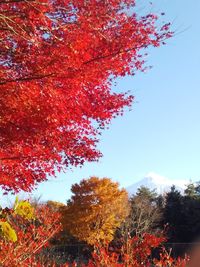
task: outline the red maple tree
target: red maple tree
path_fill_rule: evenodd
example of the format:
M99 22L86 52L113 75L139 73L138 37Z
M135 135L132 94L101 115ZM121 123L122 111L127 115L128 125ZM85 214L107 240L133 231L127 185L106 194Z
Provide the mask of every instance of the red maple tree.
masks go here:
M136 70L142 70L144 61L142 54L143 49L152 46L159 46L166 38L170 37L169 24L156 26L157 16L151 14L140 16L134 12L135 0L84 0L1 0L0 5L0 146L0 185L6 190L31 190L37 183L46 179L47 175L54 175L55 171L70 166L82 165L86 161L95 161L102 155L96 148L99 133L110 121L114 117L122 113L125 106L129 106L134 98L124 93L117 93L111 92L112 80L117 77L135 73Z

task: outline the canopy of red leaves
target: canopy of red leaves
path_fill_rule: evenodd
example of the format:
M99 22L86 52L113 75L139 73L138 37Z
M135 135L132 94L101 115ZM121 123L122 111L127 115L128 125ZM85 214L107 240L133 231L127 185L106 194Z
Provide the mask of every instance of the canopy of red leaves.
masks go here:
M111 93L112 78L135 73L135 70L143 70L143 58L140 51L149 46L158 46L167 38L171 36L168 24L156 27L157 16L150 14L140 17L134 12L135 0L109 0L105 1L93 0L84 1L80 0L1 0L0 5L0 128L0 185L7 190L31 190L35 184L46 179L47 175L54 175L56 170L60 171L63 167L81 165L86 161L95 161L102 155L96 148L99 133L110 121L115 116L121 114L125 106L129 106L134 98L123 93Z

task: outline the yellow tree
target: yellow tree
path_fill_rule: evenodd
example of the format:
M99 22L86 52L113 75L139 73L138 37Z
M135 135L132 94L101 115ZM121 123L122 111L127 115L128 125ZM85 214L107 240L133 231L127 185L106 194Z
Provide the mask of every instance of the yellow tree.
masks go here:
M114 233L116 229L125 219L128 214L128 195L125 189L119 189L119 184L110 180L109 178L102 178L92 177L88 179L84 179L78 184L74 184L71 189L73 194L66 207L62 207L61 211L63 218L63 228L75 237L90 244L110 242L113 238Z

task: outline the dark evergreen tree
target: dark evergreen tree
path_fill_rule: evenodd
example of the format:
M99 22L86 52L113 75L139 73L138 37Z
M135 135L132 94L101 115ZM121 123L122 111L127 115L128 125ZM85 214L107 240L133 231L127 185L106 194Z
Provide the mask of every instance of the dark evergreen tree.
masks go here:
M151 202L154 202L158 196L158 194L157 194L155 189L152 190L147 187L143 186L142 186L139 188L138 189L136 193L136 196L140 197L144 199L146 199Z
M166 202L164 211L163 216L163 222L167 227L167 233L169 242L176 242L180 241L181 237L180 232L180 226L181 226L183 222L182 213L182 204L183 198L181 194L178 190L176 190L175 186L171 186L171 191L167 193L166 198Z
M185 191L185 195L181 195L181 193L173 186L170 191L166 196L166 202L164 211L163 216L163 223L168 224L167 233L169 242L178 243L189 243L193 242L200 237L200 196L198 192L198 187L191 183L187 187Z

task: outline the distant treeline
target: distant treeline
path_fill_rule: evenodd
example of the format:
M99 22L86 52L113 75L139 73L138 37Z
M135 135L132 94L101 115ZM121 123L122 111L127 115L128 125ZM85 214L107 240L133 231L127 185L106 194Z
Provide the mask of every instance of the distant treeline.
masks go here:
M144 232L152 233L154 234L163 232L167 239L169 246L174 248L175 253L178 254L184 253L191 245L191 243L195 243L199 242L200 236L200 184L189 183L183 193L177 190L175 186L172 186L170 191L162 195L158 195L155 190L151 190L144 186L139 188L136 194L131 197L130 200L131 211L128 219L125 223L125 227L129 227L129 229L131 236L141 234Z
M86 191L86 184L78 187L79 189L68 203L68 204L59 208L68 227L61 233L60 238L54 240L54 245L63 245L70 250L70 255L77 253L77 246L80 248L79 251L83 249L86 251L90 251L86 237L85 242L83 242L85 233L84 228L90 228L88 234L92 233L92 238L102 231L102 238L107 238L107 230L112 234L115 227L114 237L110 244L111 247L116 249L126 242L127 239L136 236L142 238L145 232L157 236L166 236L166 247L173 248L173 255L178 256L185 253L191 243L198 242L200 235L200 188L199 184L189 184L183 193L179 192L174 185L170 191L162 195L158 195L155 190L151 190L147 187L143 186L139 188L137 192L128 199L128 203L123 200L123 205L116 202L116 198L111 189L112 182L107 179L96 179L97 187L101 188L100 184L106 181L108 184L107 188L112 191L108 194L104 184L104 191L100 190L97 197L96 192L88 183ZM112 222L109 226L110 220L108 218L109 210L113 212L119 219L128 214L119 227ZM57 203L49 202L49 205L59 206ZM82 224L84 220L83 229L77 226ZM78 234L83 236L81 242ZM94 182L90 178L87 183ZM105 232L104 223L108 228ZM113 210L113 207L118 207L116 211ZM127 211L123 212L118 212L123 209ZM104 199L104 202L101 201L96 199ZM89 219L91 223L86 223ZM96 215L91 217L91 214ZM89 248L85 250L86 246ZM112 193L113 196L111 201ZM104 203L103 205L99 204Z

